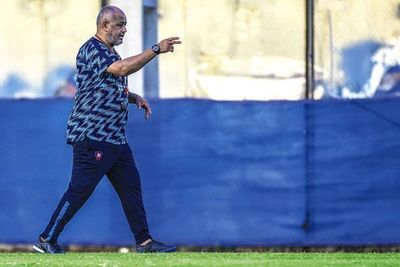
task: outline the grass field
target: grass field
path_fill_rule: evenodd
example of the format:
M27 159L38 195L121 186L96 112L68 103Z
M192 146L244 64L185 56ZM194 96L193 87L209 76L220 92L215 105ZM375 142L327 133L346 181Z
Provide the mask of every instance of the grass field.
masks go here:
M200 266L204 267L211 266L275 266L279 267L294 266L320 267L323 266L350 266L359 267L374 266L378 267L385 266L400 266L400 253L188 253L183 253L164 254L106 253L70 253L63 255L48 255L28 253L0 253L0 266L97 266Z

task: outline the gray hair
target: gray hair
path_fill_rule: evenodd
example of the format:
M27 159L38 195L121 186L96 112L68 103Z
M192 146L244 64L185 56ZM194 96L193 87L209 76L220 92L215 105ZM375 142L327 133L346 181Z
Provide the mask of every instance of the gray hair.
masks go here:
M105 6L99 11L96 21L97 28L98 27L99 27L103 21L111 21L114 14L118 12L124 13L121 9L115 6L109 5Z

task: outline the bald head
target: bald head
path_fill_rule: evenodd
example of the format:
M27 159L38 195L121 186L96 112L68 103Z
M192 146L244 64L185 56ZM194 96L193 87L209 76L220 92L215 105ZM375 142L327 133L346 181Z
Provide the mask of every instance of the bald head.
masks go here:
M104 7L100 10L96 20L96 24L98 28L100 27L103 22L110 22L114 20L117 15L119 16L122 15L125 17L125 15L123 11L119 8L115 6L109 5Z

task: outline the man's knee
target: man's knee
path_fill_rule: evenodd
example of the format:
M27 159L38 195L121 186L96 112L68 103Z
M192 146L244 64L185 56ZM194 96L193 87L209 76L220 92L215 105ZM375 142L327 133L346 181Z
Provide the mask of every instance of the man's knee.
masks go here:
M69 199L73 201L84 201L88 199L93 192L97 184L86 182L75 183L71 182L69 185L68 190Z

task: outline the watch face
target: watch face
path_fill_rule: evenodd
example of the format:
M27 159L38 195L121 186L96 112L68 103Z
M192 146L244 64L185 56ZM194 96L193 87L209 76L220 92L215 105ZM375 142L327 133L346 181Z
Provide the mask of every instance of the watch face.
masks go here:
M158 45L153 45L152 48L153 52L158 53L159 53L160 48L159 47Z

